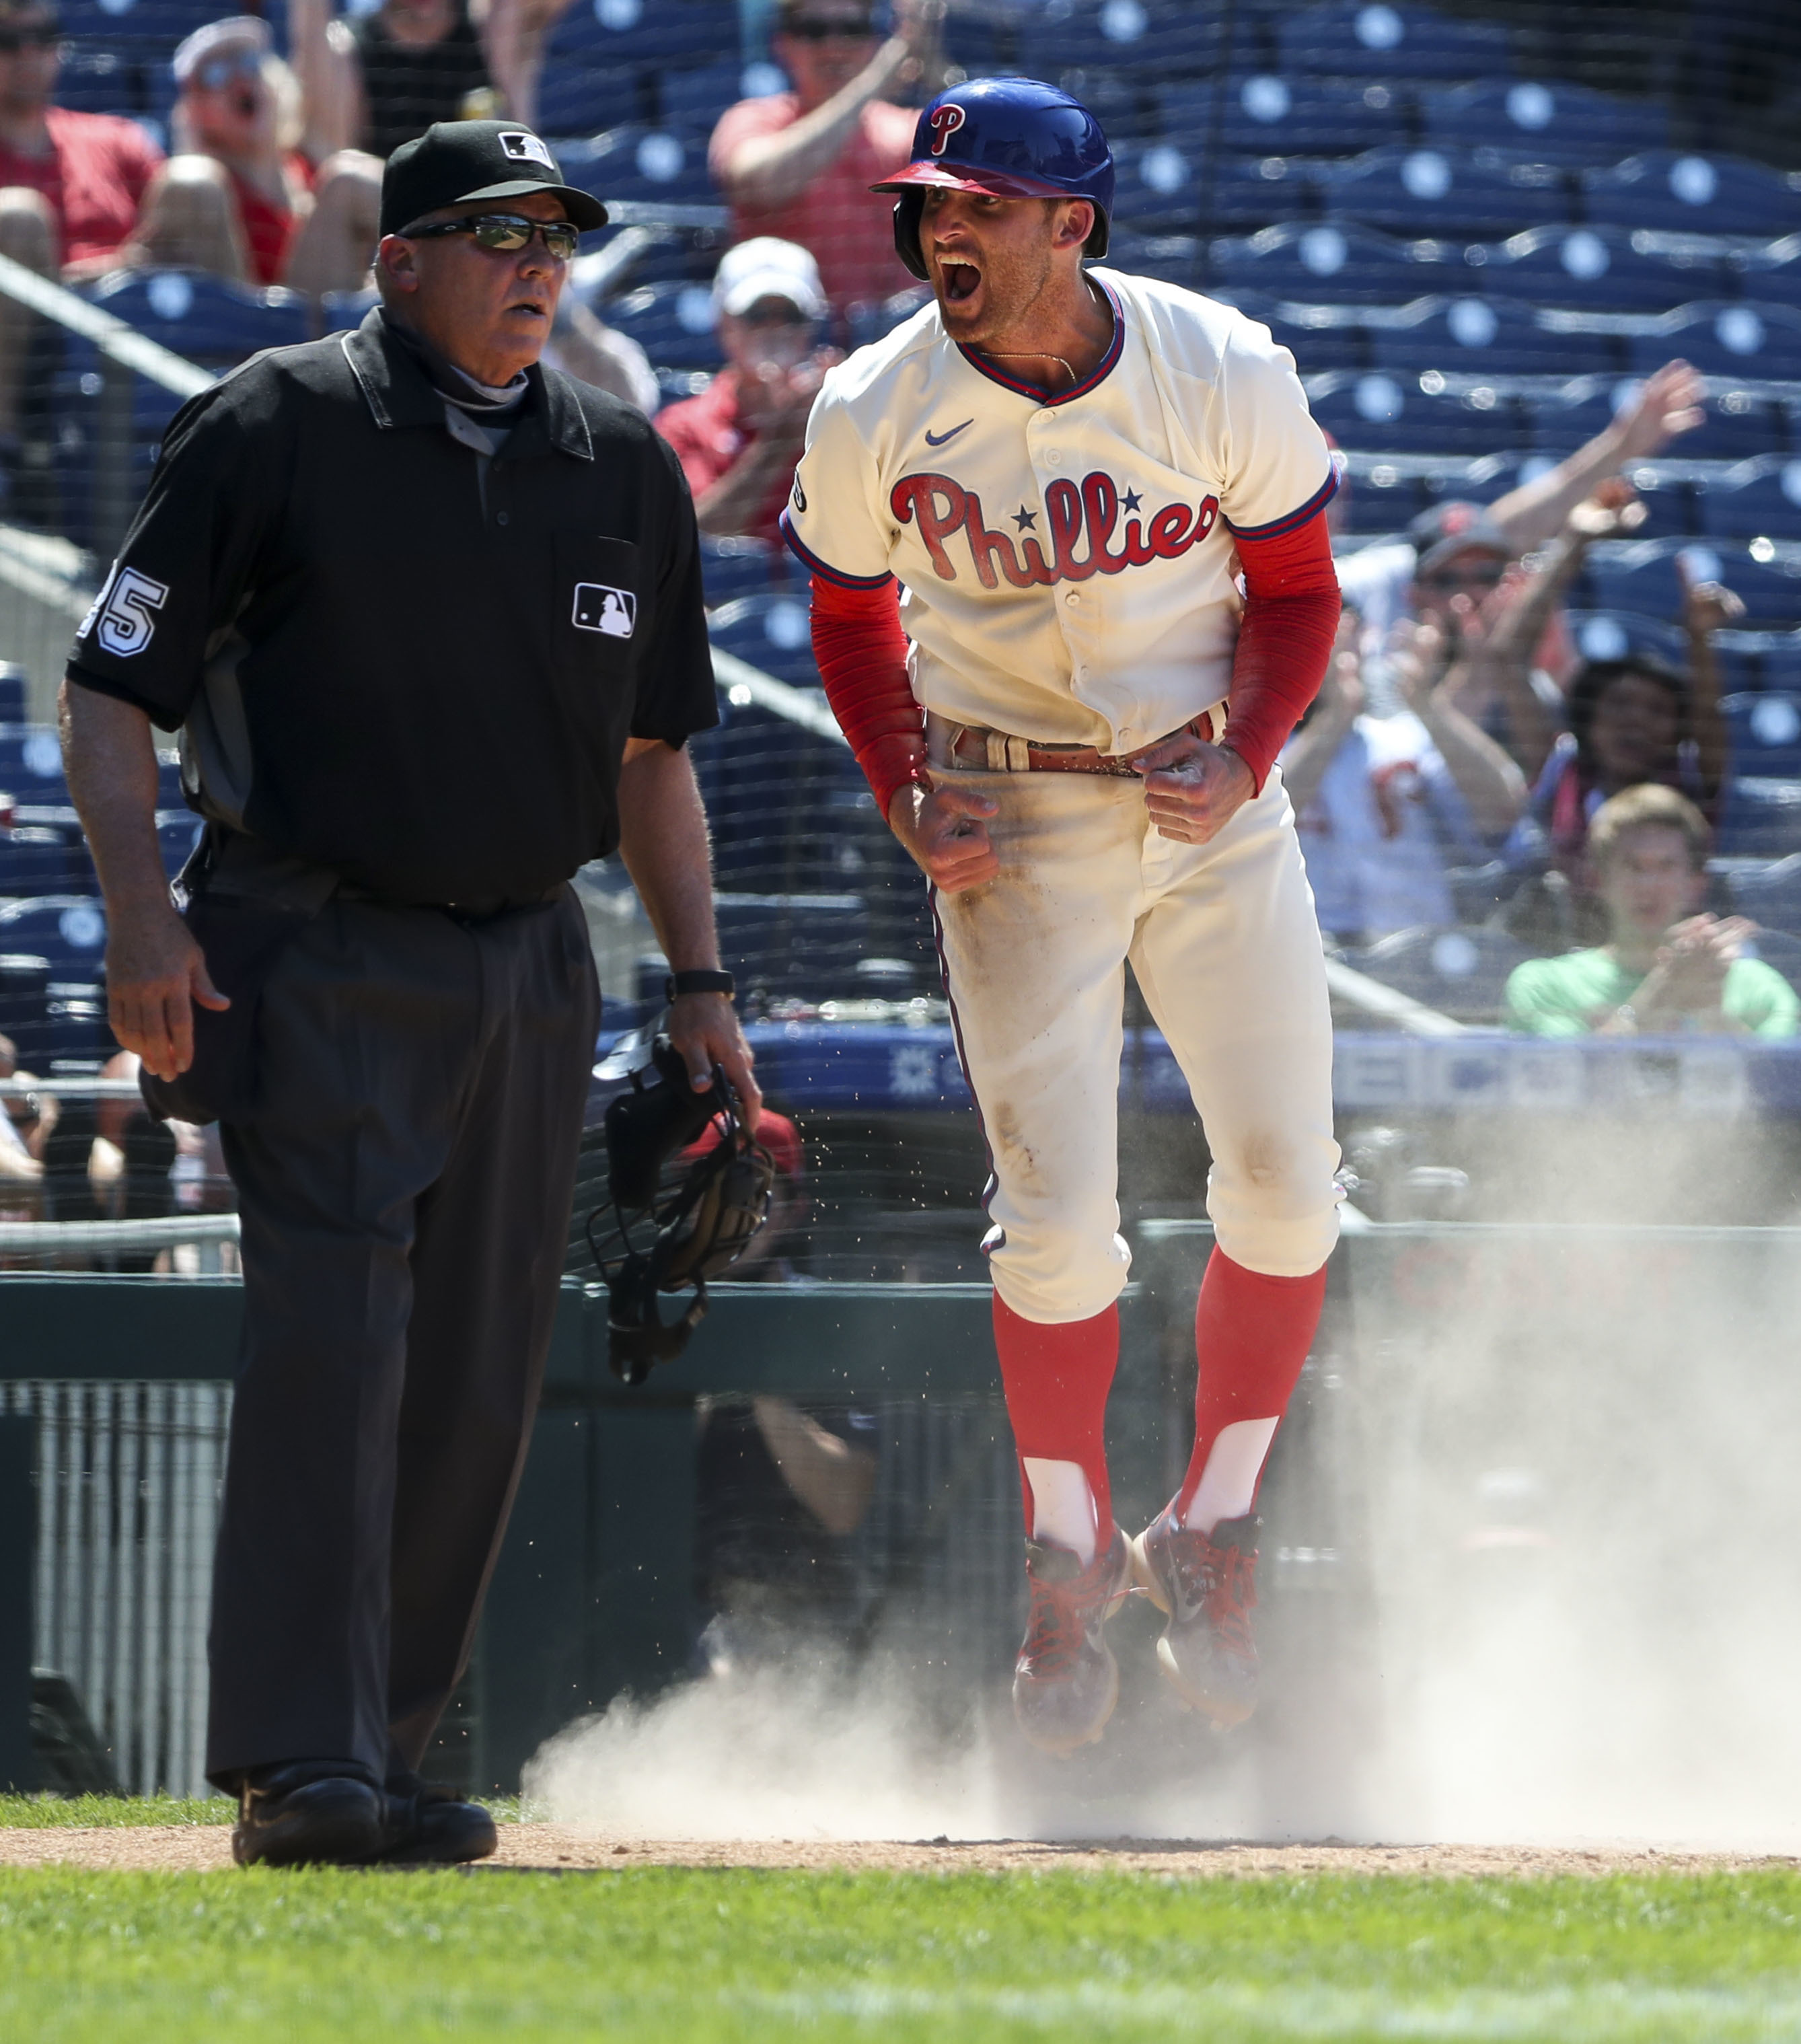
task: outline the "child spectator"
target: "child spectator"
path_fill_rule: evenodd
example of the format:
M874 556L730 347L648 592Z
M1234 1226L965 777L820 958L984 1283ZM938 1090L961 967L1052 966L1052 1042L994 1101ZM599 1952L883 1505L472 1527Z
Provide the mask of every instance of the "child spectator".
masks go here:
M1515 1030L1546 1036L1713 1032L1783 1038L1796 1034L1801 1002L1782 975L1744 951L1755 927L1742 919L1697 912L1705 893L1710 826L1695 805L1669 786L1645 783L1612 795L1596 812L1588 832L1588 855L1594 888L1606 911L1607 942L1558 958L1530 960L1516 969L1507 982L1507 1020Z
M1333 660L1319 696L1281 758L1284 782L1292 803L1322 930L1342 942L1372 939L1411 928L1449 926L1457 920L1446 869L1488 858L1519 816L1526 797L1523 778L1506 753L1457 706L1456 697L1466 671L1450 661L1451 640L1437 621L1400 622L1392 630L1389 659L1404 707L1387 717L1368 713L1360 676L1361 619L1346 609Z
M381 166L370 157L342 151L314 168L299 147L304 132L301 93L294 73L275 55L267 22L241 15L206 24L179 45L171 64L180 91L171 125L178 150L153 179L129 255L136 267L195 268L260 287L284 282L311 294L359 288L366 275L376 239Z
M835 351L813 347L816 325L827 311L817 264L804 248L770 237L758 237L729 250L717 268L713 290L720 340L728 363L701 394L669 405L655 423L679 455L702 532L716 536L750 536L778 542L777 520L792 486L809 413L825 370L839 359Z
M772 52L794 83L792 91L740 102L722 115L712 134L708 157L714 180L732 203L735 239L764 236L800 243L816 258L827 298L840 316L853 304L883 301L913 282L893 250L891 198L868 190L908 159L916 115L885 97L893 87L913 86L935 60L942 10L941 0L896 0L894 33L879 42L872 28L870 0L781 0Z

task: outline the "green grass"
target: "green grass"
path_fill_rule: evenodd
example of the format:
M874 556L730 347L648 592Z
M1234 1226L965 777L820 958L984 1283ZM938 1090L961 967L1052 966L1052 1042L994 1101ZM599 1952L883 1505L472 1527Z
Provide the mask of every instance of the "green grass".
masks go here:
M1691 2039L1706 2044L1801 2036L1801 1877L1779 1873L1510 1882L1343 1878L1181 1883L1160 1877L837 1874L642 1869L564 1876L478 1873L163 1875L0 1869L0 2037L71 2044L252 2038L253 2044L339 2044L359 2038L605 2039L610 2044L866 2038L894 2044L962 2044L962 2039L1132 2039L1242 2044L1270 2038Z

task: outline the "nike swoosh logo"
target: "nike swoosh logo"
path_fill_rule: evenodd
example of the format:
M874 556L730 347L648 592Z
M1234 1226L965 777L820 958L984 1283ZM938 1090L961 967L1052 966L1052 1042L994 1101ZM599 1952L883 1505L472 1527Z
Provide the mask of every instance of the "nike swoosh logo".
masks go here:
M973 417L941 434L935 434L927 429L924 436L927 444L935 448L943 446L973 423Z

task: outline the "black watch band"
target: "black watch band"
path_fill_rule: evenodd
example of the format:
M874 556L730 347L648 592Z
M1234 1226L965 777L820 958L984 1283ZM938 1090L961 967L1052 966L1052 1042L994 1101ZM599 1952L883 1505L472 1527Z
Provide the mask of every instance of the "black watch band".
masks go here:
M666 999L671 1002L682 996L707 993L723 994L729 997L735 996L735 985L732 974L722 970L696 969L672 973L666 977L665 985Z

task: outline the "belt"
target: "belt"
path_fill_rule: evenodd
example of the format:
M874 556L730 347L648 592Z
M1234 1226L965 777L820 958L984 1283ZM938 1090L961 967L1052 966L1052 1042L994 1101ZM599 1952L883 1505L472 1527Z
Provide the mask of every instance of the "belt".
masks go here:
M927 729L930 763L945 768L1001 772L1069 772L1137 778L1140 771L1129 763L1150 746L1136 748L1131 755L1106 755L1095 747L1035 741L985 728L964 724L928 712ZM1224 724L1223 703L1203 713L1178 729L1190 732L1206 743L1212 743Z
M566 883L559 883L540 893L523 897L486 897L459 901L426 902L399 902L352 882L340 882L331 898L343 901L399 909L410 909L444 913L460 920L482 920L504 912L538 907L557 901L563 893Z

